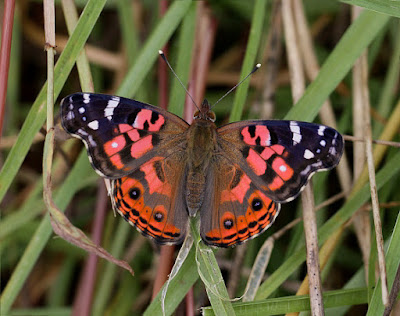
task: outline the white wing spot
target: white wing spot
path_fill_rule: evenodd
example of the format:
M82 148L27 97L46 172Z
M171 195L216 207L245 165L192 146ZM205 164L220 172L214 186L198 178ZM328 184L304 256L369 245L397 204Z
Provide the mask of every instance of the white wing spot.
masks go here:
M302 138L299 125L294 121L290 121L290 129L293 134L292 136L293 144L294 145L295 145L301 142Z
M293 134L293 139L292 137L294 144L295 145L301 142L302 136L299 134Z
M269 133L268 139L265 140L264 146L271 146L271 137Z
M318 131L318 135L323 136L324 136L324 132L326 128L325 126L319 126Z
M88 93L84 93L83 96L83 101L86 105L87 104L90 102L90 95Z
M82 135L85 136L87 136L89 134L82 129L78 129L77 132Z
M84 117L83 115L82 119L85 123L87 119L85 116Z
M321 140L320 143L321 146L325 147L326 145L326 141L325 140Z
M85 108L84 107L80 107L78 110L80 114L83 114L85 112Z
M98 146L97 145L92 136L93 135L88 135L88 140L90 145L94 147Z
M70 110L73 110L74 107L73 104L70 104L69 107Z
M118 97L113 97L108 101L107 106L104 110L104 115L110 119L111 116L113 115L114 109L115 108L119 105L120 98Z
M68 112L67 114L67 118L66 116L67 120L71 120L75 118L74 113L72 112Z
M279 167L279 170L282 172L286 172L287 169L286 166L282 165Z
M112 149L113 148L117 148L118 147L118 143L114 142L111 144Z
M310 150L306 149L304 152L304 158L307 159L311 159L315 157L314 155Z
M88 122L88 127L92 129L93 130L98 130L99 126L99 122L96 120L93 121L89 123Z

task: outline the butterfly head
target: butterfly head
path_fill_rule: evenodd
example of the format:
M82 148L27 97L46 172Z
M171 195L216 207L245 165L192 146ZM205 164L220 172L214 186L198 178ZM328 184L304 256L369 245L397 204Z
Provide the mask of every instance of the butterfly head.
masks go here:
M215 122L216 118L215 112L211 111L211 106L207 100L205 98L201 105L200 109L195 112L193 117L196 121L196 119L204 120L208 121Z

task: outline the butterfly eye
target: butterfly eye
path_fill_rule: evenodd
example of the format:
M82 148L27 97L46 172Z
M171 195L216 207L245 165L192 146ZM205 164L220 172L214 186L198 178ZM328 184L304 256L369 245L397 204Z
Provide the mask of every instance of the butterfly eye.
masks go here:
M207 113L207 119L211 121L211 122L215 122L216 118L216 116L214 112L210 111Z
M193 116L194 119L199 119L200 117L200 111L196 111Z

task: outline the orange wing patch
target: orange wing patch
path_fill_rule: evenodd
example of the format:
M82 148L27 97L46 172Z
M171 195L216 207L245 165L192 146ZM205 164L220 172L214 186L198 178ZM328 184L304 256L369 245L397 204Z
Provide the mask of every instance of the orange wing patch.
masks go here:
M166 196L171 196L171 186L164 181L162 166L160 164L160 157L155 157L141 167L138 171L133 174L114 181L113 196L113 207L130 223L137 227L143 234L151 237L161 244L170 243L175 243L181 239L183 232L171 222L168 219L168 210L161 200L157 202L151 194L160 194Z
M247 205L244 214L236 214L231 211L225 211L220 217L218 226L207 232L202 236L204 241L208 244L220 247L226 247L242 243L247 240L255 237L267 229L274 221L280 209L280 204L273 201L260 191L258 190L254 190L247 200Z

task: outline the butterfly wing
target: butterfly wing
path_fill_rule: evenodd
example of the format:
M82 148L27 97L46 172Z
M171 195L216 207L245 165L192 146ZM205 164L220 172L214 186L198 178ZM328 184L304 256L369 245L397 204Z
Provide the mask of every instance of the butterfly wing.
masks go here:
M137 227L143 234L152 238L160 244L178 244L182 242L186 234L188 222L188 214L186 210L185 200L182 198L184 195L184 171L177 162L180 158L173 155L167 158L156 156L129 175L119 179L113 180L112 187L112 200L113 208L119 213L131 224Z
M247 174L237 165L232 164L230 160L222 156L215 159L207 178L208 180L204 201L200 211L201 224L200 233L203 240L206 244L221 247L226 247L241 243L247 240L255 237L267 229L274 221L280 210L280 204L273 201L253 183Z
M94 168L101 176L114 179L127 175L158 154L168 156L172 149L177 150L182 146L182 138L189 125L182 119L160 108L133 100L120 97L100 94L82 93L76 93L64 98L61 103L61 121L65 130L73 136L83 140Z
M65 97L61 103L61 119L64 129L73 136L82 139L87 149L92 166L102 176L112 179L112 207L130 223L136 226L143 234L151 237L161 244L176 244L182 241L187 231L188 215L184 204L183 193L184 187L186 132L189 125L178 117L160 108L129 99L101 94L79 93Z
M293 121L247 121L229 124L218 129L221 144L223 148L231 148L230 160L241 167L242 169L256 185L260 189L273 200L279 202L287 202L293 200L302 190L311 176L316 172L333 168L339 163L343 150L343 138L335 129L322 125L312 123Z
M260 234L272 224L278 213L280 208L279 202L288 202L295 198L302 190L313 173L332 168L338 164L343 150L343 139L337 131L329 127L311 123L291 121L245 121L226 125L218 129L218 149L207 177L209 181L201 211L201 237L208 244L221 247L225 247L241 243Z

